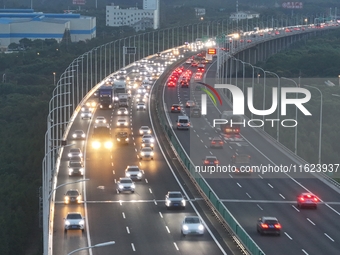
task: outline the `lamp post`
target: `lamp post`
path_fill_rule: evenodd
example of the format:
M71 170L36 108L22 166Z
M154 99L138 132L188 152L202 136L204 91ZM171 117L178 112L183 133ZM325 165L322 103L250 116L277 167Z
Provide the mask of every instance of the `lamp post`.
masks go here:
M294 148L294 152L297 156L297 124L295 127L295 141ZM292 82L297 86L295 87L299 87L296 81L292 79L284 77L281 77L281 79L287 80ZM297 107L295 106L296 111L295 112L295 119L297 122ZM298 94L296 92L296 99L298 98Z
M277 112L277 118L279 122L280 118L280 78L276 73L268 71L265 71L265 73L271 74L277 77L278 88L277 101L278 105ZM280 127L279 123L277 123L277 140L279 143L279 127Z
M100 243L92 246L80 248L73 251L67 254L68 255L70 255L82 250L90 249L95 248L107 246L115 244L115 241L109 241L111 242Z
M303 86L311 88L318 90L320 94L321 97L320 102L320 120L319 137L319 144L318 159L318 163L321 164L321 154L322 138L322 124L323 104L323 95L321 91L321 90L314 86L306 85Z
M340 87L340 75L338 75L338 81Z
M54 72L53 71L54 83L53 83L55 87L56 84L56 73Z

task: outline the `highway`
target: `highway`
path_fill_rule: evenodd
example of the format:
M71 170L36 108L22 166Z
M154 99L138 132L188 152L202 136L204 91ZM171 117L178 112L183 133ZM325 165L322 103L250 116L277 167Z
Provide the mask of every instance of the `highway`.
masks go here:
M254 173L249 176L238 176L233 173L204 173L203 175L209 184L228 209L236 218L242 226L263 250L267 254L336 254L340 247L337 232L339 224L336 220L340 216L339 206L328 205L326 202L340 203L340 199L338 193L318 179L308 173L296 174L287 174L281 173L270 174ZM207 116L200 118L191 118L192 126L191 131L174 130L182 145L196 166L202 165L202 160L205 156L212 155L216 156L222 165L231 164L231 156L236 153L244 153L250 155L252 159L252 165L284 165L297 164L289 157L258 132L248 127L242 129L241 136L234 136L228 137L222 134L219 130L212 127L213 119L220 118L219 113L222 107L218 111L212 102L208 102ZM182 114L190 115L190 109L184 107L187 100L194 100L200 106L201 91L195 91L193 80L190 89L177 87L173 88L164 88L164 99L167 110L174 103L180 103L184 110ZM273 216L278 218L283 227L283 233L280 238L260 236L256 231L256 220L262 216ZM321 203L317 210L301 210L296 207L296 198L300 193L309 191L318 195L326 204ZM210 139L216 136L224 138L225 144L223 150L210 148ZM214 65L212 65L206 77L212 78L216 72ZM167 113L174 126L178 113ZM226 107L225 100L222 105Z
M338 232L339 224L336 220L340 217L339 205L339 193L309 173L276 173L272 174L254 173L249 176L242 176L232 173L202 173L208 183L241 225L266 254L338 254L340 246ZM242 129L240 136L224 136L219 130L212 127L213 119L220 118L220 111L230 109L224 99L222 106L217 104L218 111L214 104L208 100L207 110L209 114L201 118L191 118L192 128L188 131L174 129L176 135L189 156L196 166L202 166L202 159L206 156L213 155L217 157L221 165L228 166L231 162L231 156L236 153L244 153L251 156L251 163L256 166L265 165L282 165L287 166L297 163L270 142L271 141L252 128L247 127ZM170 109L171 104L180 103L183 107L183 114L190 116L190 109L184 107L187 100L194 100L199 106L202 92L194 90L195 84L192 79L191 88L170 88L164 87L164 100L166 109ZM278 218L282 225L282 233L280 237L260 236L256 230L257 219L262 216L273 216ZM317 195L325 204L321 203L317 210L301 209L296 208L296 198L300 193L309 191ZM223 150L209 148L211 137L220 136L225 142ZM211 64L205 78L212 80L216 73L216 65ZM174 127L178 113L168 113L168 116ZM190 65L182 64L187 68L194 70ZM336 205L330 205L326 202L337 203Z
M91 254L169 254L201 254L231 254L224 243L218 243L215 231L210 232L211 224L201 212L192 194L187 190L183 189L181 177L178 182L174 175L174 171L164 158L158 145L154 147L155 156L153 161L140 161L137 156L141 147L141 137L138 132L139 128L146 125L151 127L149 111L136 111L136 100L133 95L129 108L129 115L124 117L129 121L129 126L125 128L115 127L118 117L116 108L112 110L96 110L92 120L82 120L79 115L75 120L70 131L70 135L77 129L83 130L87 135L86 141L75 141L69 136L67 142L73 145L65 149L60 168L57 185L78 180L76 176L69 177L67 170L67 153L70 148L78 147L82 149L85 155L85 173L84 178L89 178L88 182L66 185L56 190L56 203L54 217L53 246L53 254L67 254L76 249L110 241L115 241L114 245L93 249ZM114 144L112 151L94 151L90 145L91 136L93 129L93 120L98 116L104 116L109 122L113 141L116 133L120 130L125 130L130 133L130 143L126 145ZM127 165L136 165L145 171L144 179L136 184L136 190L134 194L125 193L117 194L115 181L124 176L124 172ZM191 236L182 237L180 232L181 224L184 216L197 214L201 214L207 228L203 237ZM185 210L166 210L164 201L165 193L180 190L192 201L188 202ZM79 211L85 216L86 226L84 233L78 230L64 232L64 218L68 212ZM63 204L63 194L70 188L80 190L84 199L83 204ZM81 254L90 254L85 251ZM127 68L128 73L132 68Z

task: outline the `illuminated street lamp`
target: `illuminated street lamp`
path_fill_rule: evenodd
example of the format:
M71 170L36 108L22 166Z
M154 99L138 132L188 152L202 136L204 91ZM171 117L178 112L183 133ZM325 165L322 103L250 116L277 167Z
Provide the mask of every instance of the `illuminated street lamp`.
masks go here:
M54 72L53 71L54 83L53 83L55 87L56 84L56 73Z

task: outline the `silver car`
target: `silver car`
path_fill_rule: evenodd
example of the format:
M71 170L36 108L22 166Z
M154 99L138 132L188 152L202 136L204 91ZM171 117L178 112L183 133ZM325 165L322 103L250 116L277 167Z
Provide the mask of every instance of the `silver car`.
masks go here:
M138 102L136 108L138 110L146 110L146 106L144 102Z
M150 127L146 126L141 126L139 130L139 134L142 135L151 134L151 130Z
M79 130L75 130L72 135L73 140L74 139L85 140L86 136L84 132L85 131Z
M144 134L146 135L143 135L142 139L142 143L147 143L145 142L154 143L155 141L155 140L153 136L148 134Z
M127 166L127 168L125 170L125 177L130 178L133 180L136 180L141 181L144 173L144 171L138 168L140 167L137 166Z
M186 202L184 197L180 191L170 191L166 194L165 199L165 204L167 208L168 209L172 207L175 207L184 209L186 205Z
M95 123L99 125L106 124L107 122L108 121L104 118L106 117L100 116L98 116L95 121Z
M77 174L83 176L84 172L84 166L82 162L74 161L69 161L68 170L69 176L71 176Z
M85 110L81 112L81 119L91 119L92 117L92 112L89 110Z
M125 119L118 119L117 124L117 126L128 126L128 121Z
M198 216L186 216L182 222L181 229L181 233L184 237L185 236L189 234L198 235L203 235L204 233L204 227L201 220Z
M119 108L117 112L119 116L120 115L128 115L128 109L126 108Z
M153 149L149 147L145 147L140 150L140 154L139 156L140 160L146 159L151 160L153 160L154 154Z
M82 158L83 156L82 152L80 148L73 148L69 150L68 157L69 159L73 157L80 157Z
M76 230L80 229L80 230L84 231L85 227L85 222L80 212L69 212L64 220L64 231L66 232L69 230Z
M64 202L65 204L74 203L80 203L81 201L81 196L80 192L76 189L71 189L67 191L64 196Z
M134 193L135 189L135 185L131 178L120 178L118 182L117 183L117 192L120 193L126 191L130 191L128 192Z

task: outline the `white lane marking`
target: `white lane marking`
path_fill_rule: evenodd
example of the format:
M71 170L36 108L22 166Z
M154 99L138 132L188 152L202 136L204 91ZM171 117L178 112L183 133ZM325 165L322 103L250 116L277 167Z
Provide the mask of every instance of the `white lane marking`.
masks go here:
M303 249L302 248L302 252L307 255L310 255Z
M115 184L116 183L116 179L114 179Z
M246 194L250 199L251 197L247 192Z
M232 178L234 177L230 174L228 175Z
M126 218L124 211L123 213L122 211L122 215L125 220Z
M112 170L112 173L115 174L115 170Z
M300 210L293 205L291 206L298 212L300 212Z
M208 149L207 145L204 145L206 149L207 147Z
M163 216L161 212L159 212L160 217L163 218Z
M137 151L137 149L135 148L136 153Z
M136 251L135 248L134 244L132 242L131 244L132 250L135 251Z
M284 200L285 198L282 194L279 194Z
M329 238L333 243L334 241L334 239L330 237L327 233L324 233L325 236Z
M263 178L260 174L259 176L258 174L259 178L263 179Z
M176 250L180 250L179 249L176 243L174 241L174 245L176 249Z
M155 199L154 200L154 204L157 205L157 203Z
M204 143L203 140L199 140L203 143Z
M151 188L149 188L149 191L152 195L152 191Z
M209 151L212 156L214 154L210 151Z
M260 207L258 203L257 205L260 210L262 210L264 209Z
M123 205L121 200L119 200L119 204L122 205Z
M272 188L273 190L273 186L269 183L268 182L268 186Z
M229 147L230 149L234 149L230 146Z
M284 232L285 235L291 240L293 240L291 236L289 235L287 234L289 233Z
M111 165L114 166L113 162L112 161Z
M145 182L148 183L148 181L145 177Z
M170 233L170 231L168 227L169 226L165 226L167 230L168 233Z
M307 219L308 221L315 226L316 224L308 218Z
M127 233L130 234L130 231L128 226L126 226Z
M241 188L243 187L237 182L237 185Z

